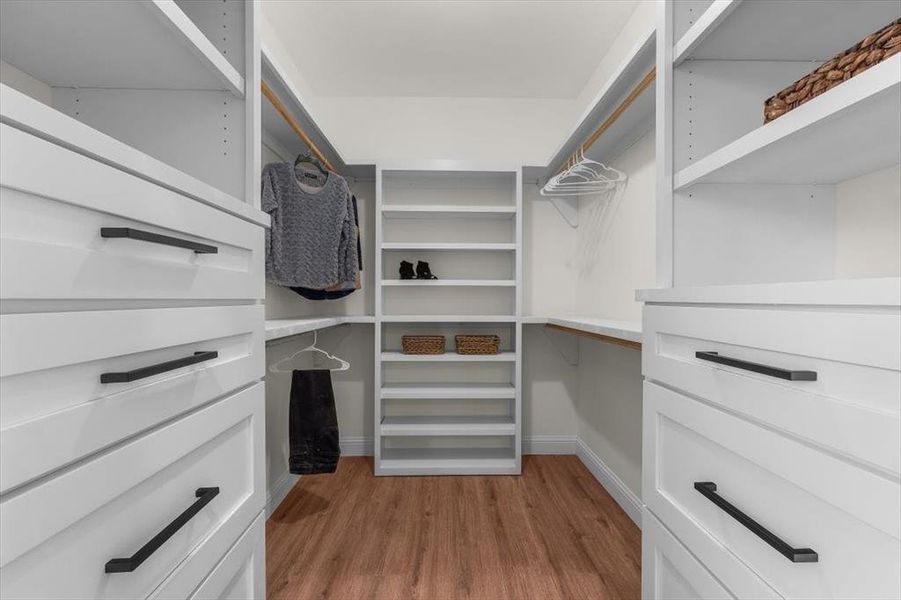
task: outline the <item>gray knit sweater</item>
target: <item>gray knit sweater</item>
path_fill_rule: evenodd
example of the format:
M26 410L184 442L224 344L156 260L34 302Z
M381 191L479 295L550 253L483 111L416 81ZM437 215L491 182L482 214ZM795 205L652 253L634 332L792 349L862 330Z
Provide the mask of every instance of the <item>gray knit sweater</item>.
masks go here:
M351 194L345 179L330 172L323 186L313 193L300 188L293 167L285 163L273 163L265 166L262 175L262 209L271 215L272 224L266 235L266 274L269 281L287 287L303 287L313 289L323 289L354 280L359 270L357 251L357 229L355 225Z

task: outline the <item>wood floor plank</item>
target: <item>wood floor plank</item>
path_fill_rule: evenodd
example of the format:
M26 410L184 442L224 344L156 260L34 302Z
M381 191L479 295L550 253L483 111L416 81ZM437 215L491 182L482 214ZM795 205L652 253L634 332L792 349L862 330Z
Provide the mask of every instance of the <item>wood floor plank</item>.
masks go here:
M303 476L267 522L267 592L270 600L334 599L467 600L639 599L640 595L640 531L575 456L526 456L522 476L374 477L371 458L342 458L334 475Z

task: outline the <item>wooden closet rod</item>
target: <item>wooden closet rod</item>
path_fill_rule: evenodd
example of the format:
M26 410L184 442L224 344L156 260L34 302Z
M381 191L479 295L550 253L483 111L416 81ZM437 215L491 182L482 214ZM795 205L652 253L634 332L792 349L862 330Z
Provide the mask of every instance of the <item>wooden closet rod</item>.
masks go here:
M335 168L319 149L313 141L294 118L280 99L265 81L261 81L261 88L262 94L266 97L276 110L302 140L310 149L313 154L325 165L328 170L337 173Z
M618 119L637 99L650 85L655 80L656 74L656 67L653 67L618 106L614 110L606 120L593 132L589 136L584 143L580 145L578 150L570 156L567 162L561 170L561 172L566 169L577 163L580 158L580 154L584 154Z

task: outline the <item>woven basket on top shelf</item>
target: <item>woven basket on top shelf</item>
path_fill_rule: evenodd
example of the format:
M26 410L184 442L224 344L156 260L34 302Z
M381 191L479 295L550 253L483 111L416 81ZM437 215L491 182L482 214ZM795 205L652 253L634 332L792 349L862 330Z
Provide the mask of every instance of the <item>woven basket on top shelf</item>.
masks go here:
M765 101L764 112L764 123L768 123L888 58L901 51L901 19L898 19L880 30L870 35L854 46L834 57L809 74Z
M445 336L421 335L404 335L402 338L402 348L404 354L427 355L444 354L446 347Z
M456 335L455 340L457 353L467 355L493 355L499 353L500 338L496 335Z

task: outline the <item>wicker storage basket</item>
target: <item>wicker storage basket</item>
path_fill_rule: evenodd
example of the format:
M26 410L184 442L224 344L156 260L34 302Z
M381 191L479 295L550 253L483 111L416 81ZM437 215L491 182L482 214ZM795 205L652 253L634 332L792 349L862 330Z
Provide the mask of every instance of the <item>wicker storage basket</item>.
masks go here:
M901 51L901 18L870 35L854 46L834 57L809 74L765 101L764 112L764 123L768 123L856 75Z
M499 353L500 338L496 335L455 335L456 350L458 354L473 355L491 355Z
M402 348L404 354L413 354L417 355L430 354L444 354L446 347L445 336L419 335L404 335L402 338Z

